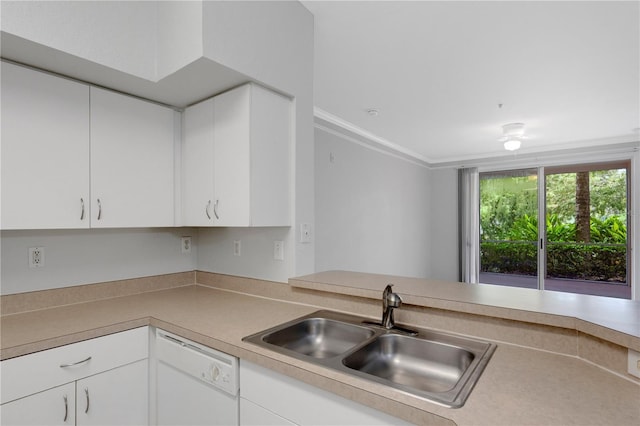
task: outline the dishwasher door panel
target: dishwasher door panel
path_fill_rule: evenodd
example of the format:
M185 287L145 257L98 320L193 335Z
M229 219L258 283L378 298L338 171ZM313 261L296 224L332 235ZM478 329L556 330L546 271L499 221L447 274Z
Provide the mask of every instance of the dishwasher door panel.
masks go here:
M216 388L159 360L157 367L157 425L164 425L198 426L205 425L221 426L238 425L238 398Z

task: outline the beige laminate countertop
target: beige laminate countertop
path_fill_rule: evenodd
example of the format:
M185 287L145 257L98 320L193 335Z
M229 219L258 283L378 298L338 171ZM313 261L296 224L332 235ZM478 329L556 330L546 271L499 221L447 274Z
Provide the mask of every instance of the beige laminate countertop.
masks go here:
M1 322L0 357L4 359L144 325L156 326L214 348L231 354L419 424L473 424L496 425L588 424L631 425L640 424L640 385L576 358L501 343L463 408L449 409L368 381L326 369L243 342L242 337L315 311L317 307L290 303L196 285L176 288L3 316Z
M289 279L290 285L294 287L378 299L387 283L394 283L394 291L400 294L405 304L446 309L462 312L535 323L578 330L640 351L640 302L629 300L569 293L503 286L489 285L472 285L464 283L346 271L327 271Z

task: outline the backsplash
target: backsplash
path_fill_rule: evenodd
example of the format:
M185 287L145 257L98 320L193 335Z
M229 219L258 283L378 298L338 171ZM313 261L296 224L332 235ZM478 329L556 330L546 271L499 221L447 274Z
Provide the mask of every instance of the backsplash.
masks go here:
M81 285L196 270L197 248L197 229L189 228L155 228L151 229L110 229L1 231L1 279L0 294L5 295ZM44 247L44 267L29 268L28 255L30 247ZM181 236L191 236L193 241L191 253L181 253Z

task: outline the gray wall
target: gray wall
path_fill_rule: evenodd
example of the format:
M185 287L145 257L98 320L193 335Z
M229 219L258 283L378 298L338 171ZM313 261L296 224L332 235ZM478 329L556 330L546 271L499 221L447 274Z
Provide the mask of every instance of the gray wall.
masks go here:
M290 235L292 233L291 228L274 227L262 228L199 228L197 265L199 270L281 282L285 282L293 275L290 270L291 265L294 255ZM274 243L277 239L284 242L284 261L274 260ZM241 245L240 256L234 255L234 241L240 241Z
M295 145L292 151L292 192L294 225L290 228L258 229L227 228L223 230L214 229L203 231L203 243L198 260L198 267L206 271L228 273L285 282L292 276L313 273L314 244L301 244L295 236L300 223L314 223L313 187L313 16L300 2L226 2L212 1L203 3L204 39L204 56L294 97ZM285 245L285 261L273 261L273 240L283 240ZM233 240L241 240L247 251L238 259L229 247Z
M430 260L431 270L430 278L452 281L458 281L459 277L458 250L458 228L457 169L453 168L431 170L431 188L430 219L431 232L430 236L431 252Z
M315 200L316 212L315 253L316 271L331 270L347 270L428 278L431 274L430 250L431 230L431 173L427 168L364 146L334 132L315 128Z

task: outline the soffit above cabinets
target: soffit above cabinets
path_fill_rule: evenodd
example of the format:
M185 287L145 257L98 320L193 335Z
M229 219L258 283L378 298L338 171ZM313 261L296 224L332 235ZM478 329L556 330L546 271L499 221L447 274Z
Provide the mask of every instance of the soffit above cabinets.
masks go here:
M13 35L1 32L2 57L20 63L97 85L176 107L182 108L251 80L248 76L230 69L209 59L203 57L192 62L183 68L155 82L126 73Z

